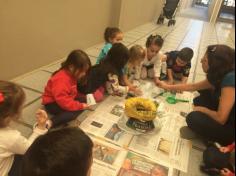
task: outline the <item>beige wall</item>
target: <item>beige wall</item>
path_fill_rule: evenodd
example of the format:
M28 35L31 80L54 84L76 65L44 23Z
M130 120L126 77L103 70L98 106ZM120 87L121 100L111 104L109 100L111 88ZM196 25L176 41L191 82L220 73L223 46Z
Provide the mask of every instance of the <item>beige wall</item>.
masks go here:
M103 33L106 26L117 26L121 24L120 28L124 31L153 20L157 17L162 7L159 0L145 0L65 0L41 0L37 1L27 0L5 0L0 2L0 79L10 79L48 64L64 57L73 49L80 48L84 49L98 43L103 41Z
M146 23L152 21L156 21L158 17L160 14L161 10L163 7L163 0L122 0L121 14L120 17L120 27L123 31L127 31L138 26Z
M9 79L55 61L67 55L70 50L77 48L85 48L103 40L102 35L106 26L118 24L118 20L114 21L111 19L112 15L117 16L113 6L113 0L98 0L100 1L88 0L84 1L80 0L39 0L41 1L23 0L18 1L12 0L0 1L0 79Z
M209 21L213 23L215 23L217 19L219 13L223 0L212 0L208 10Z

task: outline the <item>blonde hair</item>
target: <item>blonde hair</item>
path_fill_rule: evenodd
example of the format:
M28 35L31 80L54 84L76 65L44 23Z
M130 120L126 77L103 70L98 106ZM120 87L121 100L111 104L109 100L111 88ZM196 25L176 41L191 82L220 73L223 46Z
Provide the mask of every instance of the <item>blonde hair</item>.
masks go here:
M145 50L142 46L138 45L135 45L131 47L129 51L130 55L130 57L129 62L132 63L140 59L145 59L146 54L145 51Z
M0 109L0 128L5 127L8 125L5 123L7 118L9 117L13 119L16 118L16 119L19 118L20 111L25 99L25 94L22 88L18 85L14 83L6 81L1 81L0 79L0 92L1 96Z

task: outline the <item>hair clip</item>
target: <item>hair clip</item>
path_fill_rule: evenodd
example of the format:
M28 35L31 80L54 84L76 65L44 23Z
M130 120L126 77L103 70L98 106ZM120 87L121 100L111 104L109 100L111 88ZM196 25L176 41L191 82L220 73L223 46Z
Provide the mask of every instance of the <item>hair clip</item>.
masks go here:
M3 93L0 92L0 103L4 102L5 99Z
M211 51L211 52L215 52L217 48L216 46L212 48Z

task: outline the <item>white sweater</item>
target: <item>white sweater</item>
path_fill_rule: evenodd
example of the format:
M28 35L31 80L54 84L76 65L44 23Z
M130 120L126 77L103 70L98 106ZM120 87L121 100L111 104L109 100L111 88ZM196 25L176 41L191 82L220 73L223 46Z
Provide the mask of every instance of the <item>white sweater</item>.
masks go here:
M146 57L144 60L142 64L143 66L147 66L154 65L153 72L154 70L154 77L160 77L162 64L161 57L163 55L162 52L159 52L159 53L150 60L149 61Z
M0 128L0 175L3 176L7 176L12 166L14 159L14 155L17 154L21 155L25 154L25 153L30 146L37 137L46 133L49 130L42 130L36 127L37 128L34 128L32 135L27 139L21 135L19 131L9 128L11 127L8 127L4 128Z

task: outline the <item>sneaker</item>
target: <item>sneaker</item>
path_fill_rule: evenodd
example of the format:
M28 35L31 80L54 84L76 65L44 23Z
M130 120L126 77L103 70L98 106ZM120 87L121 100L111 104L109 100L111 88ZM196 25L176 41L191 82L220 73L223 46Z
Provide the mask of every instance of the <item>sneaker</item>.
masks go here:
M192 140L197 138L197 134L190 129L189 127L185 126L186 127L182 127L180 130L180 132L181 138L189 140Z

